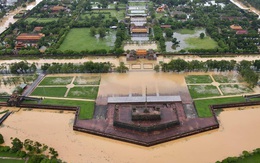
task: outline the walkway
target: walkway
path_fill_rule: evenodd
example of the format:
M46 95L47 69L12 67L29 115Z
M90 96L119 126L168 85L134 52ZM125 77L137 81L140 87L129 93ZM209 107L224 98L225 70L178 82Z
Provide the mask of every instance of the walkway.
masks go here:
M40 74L36 80L29 86L28 86L27 90L26 88L25 90L22 94L22 96L29 96L37 86L43 79L45 76L45 74Z

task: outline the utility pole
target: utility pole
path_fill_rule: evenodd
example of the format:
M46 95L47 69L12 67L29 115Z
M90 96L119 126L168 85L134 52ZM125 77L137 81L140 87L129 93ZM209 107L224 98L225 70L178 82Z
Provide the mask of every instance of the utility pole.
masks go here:
M146 86L145 99L145 109L147 109L147 88Z

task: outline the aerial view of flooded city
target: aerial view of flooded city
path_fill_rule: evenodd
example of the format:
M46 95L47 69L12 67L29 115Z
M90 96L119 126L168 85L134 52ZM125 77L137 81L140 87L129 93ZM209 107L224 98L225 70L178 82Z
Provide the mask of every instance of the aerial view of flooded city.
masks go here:
M97 162L130 163L149 162L208 163L253 163L260 162L260 73L260 0L254 0L98 0L0 0L0 163L30 163L61 162L76 163Z

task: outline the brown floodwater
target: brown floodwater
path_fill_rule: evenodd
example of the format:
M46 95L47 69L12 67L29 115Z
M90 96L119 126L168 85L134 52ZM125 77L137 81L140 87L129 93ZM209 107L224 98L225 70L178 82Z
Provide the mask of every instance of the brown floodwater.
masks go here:
M237 156L244 150L252 150L260 147L260 143L259 139L260 135L260 106L255 106L250 109L240 108L221 112L218 117L220 124L220 128L212 131L164 143L150 147L145 147L110 139L84 133L77 132L72 129L74 117L74 113L68 112L63 113L50 111L38 110L40 111L31 110L31 111L23 109L10 115L0 128L0 132L5 138L6 144L11 145L10 137L17 137L22 140L29 139L38 141L56 149L59 153L59 157L66 162L78 163L93 162L111 162L115 163L136 162L157 162L206 163L221 160L229 156ZM180 92L186 92L187 88L184 81L184 74L168 73L142 72L130 72L132 73L120 74L115 73L111 74L103 74L100 85L99 94L104 96L110 94L118 95L119 94L128 95L129 93L138 94L145 94L146 86L148 93L154 94L158 92L163 93L176 94ZM188 73L191 74L201 74L199 73ZM15 112L19 109L13 109Z
M237 156L244 150L252 150L260 146L259 138L260 136L260 118L259 120L260 110L259 106L254 109L223 111L218 118L221 124L220 129L173 141L150 147L144 147L106 138L83 133L76 132L72 130L72 126L74 118L74 113L57 113L49 112L27 111L20 111L13 114L5 121L3 126L0 129L5 138L6 144L10 145L10 137L17 137L23 140L27 138L38 141L56 149L59 153L59 157L65 161L78 163L89 162L148 162L174 162L201 163L214 162L217 160L221 160L229 156Z
M8 28L10 23L12 23L12 24L16 22L19 19L15 19L12 17L21 11L24 10L30 10L36 6L36 5L42 1L43 0L36 0L35 2L29 3L26 7L26 8L19 7L14 10L9 12L8 14L7 12L7 15L1 19L0 20L0 33L1 33Z

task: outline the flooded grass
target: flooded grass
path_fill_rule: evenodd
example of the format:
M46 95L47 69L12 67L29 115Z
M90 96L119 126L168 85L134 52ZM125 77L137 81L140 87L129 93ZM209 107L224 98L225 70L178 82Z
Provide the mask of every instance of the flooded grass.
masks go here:
M187 84L191 84L206 83L211 83L213 82L210 76L208 75L189 75L185 77L185 80Z
M179 33L180 34L188 34L192 35L196 33L196 30L186 29L187 28L183 29L177 30L175 32Z
M210 85L189 85L188 87L190 94L193 99L198 98L211 97L215 96L219 96L220 94L216 86Z
M72 88L71 88L67 96L69 98L76 98L91 99L96 99L98 91L98 87L74 87Z
M219 98L218 98L202 100L196 100L194 101L197 112L199 117L208 117L212 116L212 114L209 107L210 105L219 104L231 103L240 102L245 102L245 99L241 96L237 97L233 97Z
M64 97L65 93L66 93L67 89L66 87L37 87L33 92L31 95L32 96L39 96L54 97Z
M215 81L221 83L238 83L243 82L243 80L241 76L236 74L232 75L212 75Z
M40 86L45 85L65 85L70 84L73 78L74 77L45 77L43 81L39 84Z
M226 85L220 85L219 87L225 96L226 95L242 94L245 93L252 93L253 91L252 89L245 85L239 84L228 84Z
M110 50L114 48L115 35L115 31L110 31L105 38L101 38L93 37L90 35L90 28L74 28L70 30L65 39L61 45L59 49L59 50L63 51L70 50L78 51L79 52L85 50L91 50L89 51L96 50L104 49L106 50Z
M185 42L189 45L191 46L184 49L213 49L217 47L218 47L217 42L210 38L211 37L206 37L202 39L198 37L193 37L185 39Z
M78 85L99 85L100 83L100 78L102 77L98 76L86 76L88 77L84 76L77 76L74 82L73 83L73 84Z

